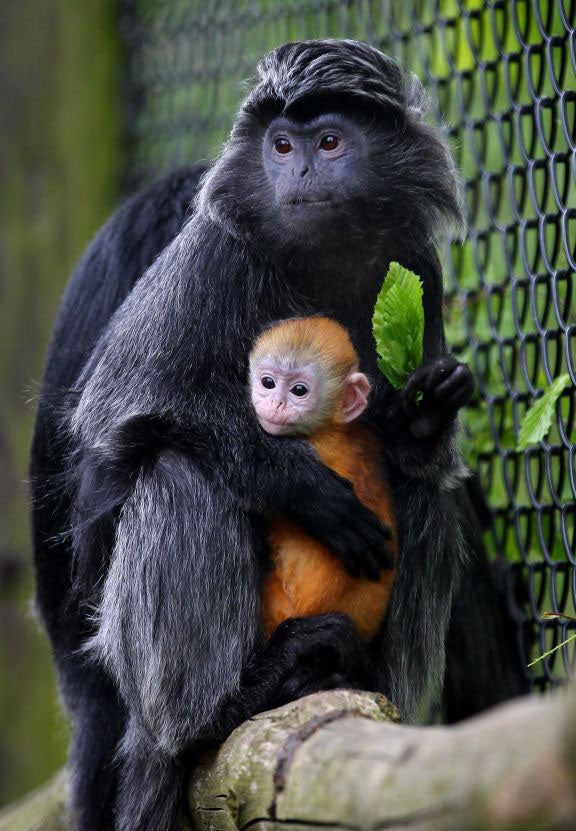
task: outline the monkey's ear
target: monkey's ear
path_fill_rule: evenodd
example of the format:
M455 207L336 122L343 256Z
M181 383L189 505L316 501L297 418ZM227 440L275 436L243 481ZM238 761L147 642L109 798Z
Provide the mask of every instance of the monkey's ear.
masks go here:
M341 420L344 424L350 422L359 417L366 408L368 403L368 397L370 390L370 384L366 375L359 372L353 372L347 378L345 382L341 416Z

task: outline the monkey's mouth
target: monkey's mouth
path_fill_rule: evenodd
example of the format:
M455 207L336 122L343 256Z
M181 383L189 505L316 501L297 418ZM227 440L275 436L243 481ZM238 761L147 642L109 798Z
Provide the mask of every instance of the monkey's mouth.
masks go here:
M271 418L265 418L261 416L258 416L258 420L262 428L270 435L280 435L291 430L291 425L289 421Z

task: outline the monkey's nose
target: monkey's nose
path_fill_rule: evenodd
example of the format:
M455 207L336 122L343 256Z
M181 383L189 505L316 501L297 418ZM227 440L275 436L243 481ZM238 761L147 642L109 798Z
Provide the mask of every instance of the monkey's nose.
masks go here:
M300 177L302 178L309 172L309 168L310 167L306 166L301 170L300 175Z

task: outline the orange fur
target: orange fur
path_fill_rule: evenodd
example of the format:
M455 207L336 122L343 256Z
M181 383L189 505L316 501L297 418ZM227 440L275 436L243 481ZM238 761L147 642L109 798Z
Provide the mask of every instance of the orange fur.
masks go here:
M254 368L266 357L272 357L279 365L287 367L297 365L316 364L325 382L322 403L313 420L316 425L337 422L342 398L343 386L348 375L358 368L358 357L345 329L333 320L321 317L311 317L283 321L267 330L258 338L250 355L251 380Z
M318 362L323 372L330 373L340 393L330 403L330 414L327 424L308 438L326 465L351 482L359 499L391 527L394 535L392 545L394 557L396 532L392 500L386 482L380 445L374 434L364 424L339 424L338 414L343 380L358 367L357 357L346 331L338 324L326 318L309 318L284 322L264 333L257 343L251 357L255 364L265 355L277 356L282 360L296 359L305 363L310 357ZM394 577L394 571L383 571L378 582L351 576L334 555L296 525L281 517L269 518L268 536L274 567L265 582L263 590L264 632L268 638L281 622L291 617L306 616L330 612L341 612L350 615L363 639L370 640L379 629L386 610Z
M305 616L337 611L350 615L363 639L370 640L378 631L386 610L394 577L394 571L383 571L378 582L349 575L335 556L296 525L280 517L270 519L269 538L274 563L273 570L266 580L263 597L265 635L270 636L280 623L290 617ZM392 528L394 535L392 546L396 557L395 543L396 531L392 503L389 490L384 480L379 443L368 428L359 423L325 430L310 439L324 463L351 481L358 498Z
M309 356L320 363L323 370L330 374L340 375L343 379L353 368L359 366L356 352L345 329L330 318L320 317L304 318L290 319L279 323L264 331L257 340L251 353L250 362L256 363L267 355L273 355L281 360L287 356L292 358L296 356L299 362L305 363Z

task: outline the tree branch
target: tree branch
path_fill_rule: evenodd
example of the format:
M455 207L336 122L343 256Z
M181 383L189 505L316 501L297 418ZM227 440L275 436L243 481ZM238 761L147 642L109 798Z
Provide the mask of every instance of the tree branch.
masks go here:
M254 828L264 831L285 825L297 831L313 828L430 831L570 831L576 828L576 698L571 690L551 696L519 700L452 727L410 727L395 723L397 712L381 695L343 690L315 695L255 717L238 728L222 746L204 753L190 782L189 801L196 831L233 831ZM0 831L71 831L60 819L63 809L63 778L0 816Z

